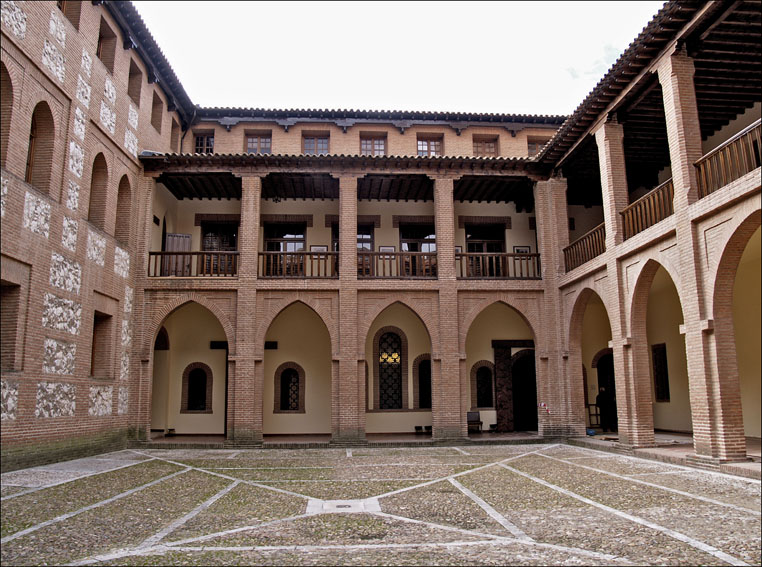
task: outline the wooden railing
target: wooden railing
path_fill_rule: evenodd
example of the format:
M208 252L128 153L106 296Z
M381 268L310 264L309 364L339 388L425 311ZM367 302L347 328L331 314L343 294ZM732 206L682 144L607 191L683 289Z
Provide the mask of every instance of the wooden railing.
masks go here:
M629 238L666 218L674 213L673 203L674 189L671 178L628 206L620 212L623 220L624 240Z
M204 252L149 252L148 277L225 277L236 276L238 272L239 251L206 251Z
M409 279L432 279L437 277L437 253L421 252L370 252L358 250L358 278L386 278Z
M568 247L564 248L564 255L566 271L568 272L598 256L605 251L605 223L602 223L570 244Z
M338 252L313 252L259 252L259 278L338 278Z
M697 180L700 199L704 197L759 167L762 161L761 149L762 121L758 120L721 145L705 155L694 164L697 169Z
M459 279L541 279L540 262L540 254L482 253L455 253L456 265L456 274Z

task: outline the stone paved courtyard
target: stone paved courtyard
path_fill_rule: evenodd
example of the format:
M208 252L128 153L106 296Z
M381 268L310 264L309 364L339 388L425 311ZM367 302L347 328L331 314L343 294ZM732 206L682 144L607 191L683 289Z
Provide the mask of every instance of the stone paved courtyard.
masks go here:
M576 447L544 445L274 450L130 450L2 474L2 564L153 565L265 564L270 565L548 565L648 564L691 565L760 565L760 482Z

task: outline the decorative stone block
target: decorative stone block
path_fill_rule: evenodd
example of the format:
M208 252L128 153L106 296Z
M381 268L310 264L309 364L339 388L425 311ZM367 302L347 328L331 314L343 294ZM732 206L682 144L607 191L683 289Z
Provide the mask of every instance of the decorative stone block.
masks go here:
M42 325L45 327L62 331L67 332L74 335L78 335L80 331L82 310L82 305L74 301L58 297L47 292L44 297L44 304L42 318Z
M58 14L56 9L51 14L49 25L49 32L53 37L61 46L63 48L65 48L66 36L66 31L64 23L60 16Z
M126 279L129 275L130 260L129 253L125 250L119 247L115 247L114 266L114 272L118 275Z
M105 258L106 238L90 230L88 234L87 253L87 258L93 261L100 266L105 266Z
M76 136L83 142L86 130L86 122L87 118L84 112L78 106L75 110L75 114L74 123L73 129Z
M81 266L76 262L68 260L56 252L52 253L50 272L50 284L54 287L79 294L81 283Z
M120 368L120 381L126 381L129 379L129 375L130 361L128 352L123 352L121 357Z
M104 97L110 102L111 106L115 105L116 99L116 89L111 79L107 76L105 79L104 90Z
M72 384L47 382L38 382L35 410L35 417L40 418L49 418L71 416L75 415L76 403L76 387Z
M122 347L127 348L131 347L132 336L132 332L129 320L123 319L122 322L121 343Z
M78 208L78 204L79 186L75 183L71 181L68 181L68 185L66 201L66 207L75 212Z
M124 303L124 313L127 314L131 313L134 294L134 290L129 286L125 286Z
M67 249L73 252L76 251L78 224L77 220L64 216L63 222L62 241L62 246Z
M14 35L20 39L25 39L27 16L13 0L3 0L0 3L0 13L3 25L9 28Z
M123 415L127 414L128 410L129 395L129 391L127 387L120 387L118 394L118 414Z
M89 79L91 75L92 63L92 58L87 50L83 48L82 52L81 63L81 71L85 74Z
M71 172L79 178L82 176L84 160L84 149L73 140L70 141L68 167Z
M9 380L0 380L0 420L14 420L16 416L18 404L18 382Z
M42 57L42 62L58 80L62 83L64 82L65 74L65 60L64 56L53 43L46 39L44 42Z
M139 115L137 109L130 103L128 114L128 123L133 129L137 130L138 126L138 121Z
M43 371L49 374L54 374L69 375L73 374L75 368L76 344L59 341L54 339L46 338L44 343L43 364Z
M29 192L27 192L25 198L25 202L23 220L23 227L28 229L35 233L48 238L51 210L51 204Z
M103 126L113 135L115 131L116 112L107 106L104 101L101 101L100 114L100 121Z
M138 147L138 140L136 135L130 130L126 130L125 132L124 147L135 157L137 157Z
M90 101L91 97L91 88L84 80L81 75L78 75L78 80L76 92L76 97L82 104L85 108L89 108Z
M8 192L9 183L8 179L4 178L0 178L0 218L4 217L5 213L5 209L6 199Z
M109 386L90 386L89 399L90 402L88 415L97 417L110 415L112 411L113 387Z

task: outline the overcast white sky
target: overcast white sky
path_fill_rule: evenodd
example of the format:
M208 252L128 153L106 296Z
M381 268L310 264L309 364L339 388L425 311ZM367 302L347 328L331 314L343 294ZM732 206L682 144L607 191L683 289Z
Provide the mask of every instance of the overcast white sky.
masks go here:
M276 108L458 111L527 114L570 114L660 8L663 2L336 2L177 2L135 1L136 6L195 105Z

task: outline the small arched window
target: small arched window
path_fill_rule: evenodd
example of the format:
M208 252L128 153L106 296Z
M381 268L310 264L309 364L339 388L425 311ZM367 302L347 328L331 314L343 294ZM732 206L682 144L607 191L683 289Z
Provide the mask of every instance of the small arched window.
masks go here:
M276 369L274 385L274 413L305 413L305 374L303 368L299 365L293 362L287 362L282 364Z
M106 211L107 207L108 177L108 167L104 155L100 152L95 158L93 162L90 189L90 194L88 216L88 220L101 230L105 230Z
M379 340L379 409L402 409L402 390L403 386L402 373L402 341L397 333L387 332L382 335Z
M120 181L118 191L116 213L115 231L114 235L118 241L126 245L129 243L131 216L131 190L129 180L125 174Z
M55 136L53 116L47 103L41 101L35 108L31 118L27 159L25 174L25 181L44 193L49 193L51 177Z
M187 366L183 373L182 382L182 390L181 413L212 413L213 374L211 368L205 364L198 361Z
M493 378L491 369L485 365L477 369L476 378L477 402L477 407L493 407Z
M416 358L414 362L414 375L415 409L432 409L432 393L431 370L431 360L429 354L424 354Z

